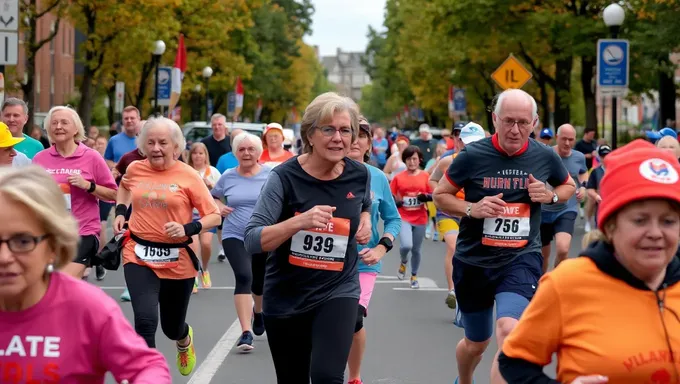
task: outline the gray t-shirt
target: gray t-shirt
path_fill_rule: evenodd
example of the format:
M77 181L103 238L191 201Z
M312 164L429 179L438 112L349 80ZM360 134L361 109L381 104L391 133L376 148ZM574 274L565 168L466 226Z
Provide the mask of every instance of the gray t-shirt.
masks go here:
M235 167L224 172L217 182L211 193L215 198L222 199L227 205L235 210L224 218L222 233L222 239L235 238L243 241L246 227L251 217L259 196L261 190L269 175L271 168L262 165L259 173L251 177L246 177L239 174Z
M579 176L587 172L586 161L584 154L573 149L568 157L560 157L569 174L573 179L578 190L580 186L578 179ZM542 204L542 210L546 212L570 212L568 211L578 212L578 202L575 193L566 203L546 204Z

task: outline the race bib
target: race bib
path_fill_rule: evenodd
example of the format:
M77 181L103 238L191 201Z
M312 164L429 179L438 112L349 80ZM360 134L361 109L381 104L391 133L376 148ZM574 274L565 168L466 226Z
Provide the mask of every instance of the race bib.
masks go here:
M290 250L289 261L292 264L300 267L338 272L343 270L349 240L350 224L350 220L341 218L333 218L327 226L323 229L312 229L299 231L292 237Z
M513 248L519 248L527 245L530 232L530 205L525 203L508 203L500 217L484 219L482 242L483 245L498 247Z
M424 203L420 202L416 196L407 196L402 199L403 204L402 206L407 209L415 209L420 208L423 204Z
M65 200L66 208L70 213L71 211L71 196L70 185L68 184L59 184L59 185L61 189Z
M151 268L158 269L172 268L178 265L180 249L178 248L173 248L151 247L139 244L135 244L134 251L138 259L142 261Z

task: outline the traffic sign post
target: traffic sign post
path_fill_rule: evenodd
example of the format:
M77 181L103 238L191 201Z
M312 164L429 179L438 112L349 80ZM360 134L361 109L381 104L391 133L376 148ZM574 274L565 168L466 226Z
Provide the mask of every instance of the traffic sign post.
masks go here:
M171 90L171 75L172 67L159 67L158 70L158 106L169 106L170 102Z
M454 88L453 97L453 107L454 113L459 114L465 114L467 105L466 100L466 94L465 89L461 88Z
M227 99L227 116L229 117L233 117L235 113L236 107L236 93L234 92L228 92Z
M603 95L608 95L612 97L612 148L617 149L617 105L617 97L621 97L625 96L628 90L629 81L630 55L629 53L630 45L628 41L623 39L599 39L597 46L597 85Z
M18 57L18 45L19 9L19 0L0 0L0 73L5 74L5 65L17 65Z
M523 87L532 77L532 75L515 56L511 54L491 76L494 81L504 90L512 88L519 89Z
M115 84L115 96L114 113L118 114L122 114L124 107L125 82L117 81Z

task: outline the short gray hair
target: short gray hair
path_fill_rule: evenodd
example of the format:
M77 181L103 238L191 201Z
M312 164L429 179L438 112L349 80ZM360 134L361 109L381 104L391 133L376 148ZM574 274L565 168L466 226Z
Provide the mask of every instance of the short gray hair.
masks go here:
M9 97L11 98L8 98L3 102L1 110L4 111L6 107L13 106L18 106L16 105L22 106L25 115L27 115L29 110L27 105L23 100L13 97Z
M240 146L243 142L247 141L254 145L259 154L262 154L263 150L262 140L257 136L253 134L244 131L236 136L233 140L232 149L234 153L237 153Z
M536 101L531 95L524 91L520 89L507 89L498 95L498 96L493 112L498 116L500 115L502 108L502 104L506 97L511 96L515 94L520 94L526 97L530 101L532 108L531 115L532 113L532 119L538 118L538 109Z
M145 150L145 144L147 140L149 130L157 126L163 126L167 128L169 132L171 140L175 144L176 148L175 154L178 155L185 150L186 144L186 139L185 139L182 131L176 122L166 117L154 117L147 120L147 122L143 125L136 142L141 155L148 156Z
M49 110L43 123L43 127L47 134L50 142L54 142L54 141L51 135L51 125L52 115L56 112L63 111L67 112L73 123L76 127L77 131L74 137L75 142L79 143L84 140L85 140L86 136L84 126L77 112L73 109L69 107L65 106L54 106Z
M226 122L226 116L223 116L225 115L218 113L216 113L212 115L210 121L211 124L216 120L221 118L225 120L225 124Z
M360 113L357 105L351 98L342 96L333 92L326 92L316 97L307 107L302 118L300 133L303 145L303 153L312 153L312 148L309 139L317 128L319 128L321 124L332 120L335 113L344 112L349 112L352 131L352 142L357 138L359 127L359 117Z

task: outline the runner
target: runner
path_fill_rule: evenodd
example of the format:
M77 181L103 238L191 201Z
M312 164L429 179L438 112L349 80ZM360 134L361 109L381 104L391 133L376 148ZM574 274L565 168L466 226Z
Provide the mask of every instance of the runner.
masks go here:
M565 261L559 268L543 276L536 294L516 328L505 342L499 362L502 374L509 383L656 383L677 383L680 379L676 357L680 324L676 311L680 308L680 262L676 256L680 240L680 165L675 156L660 150L644 140L637 140L612 152L605 160L607 175L601 183L602 200L598 214L599 239L576 258ZM553 354L557 354L557 382L543 373L543 367L553 361Z
M39 152L45 149L41 142L23 133L24 127L28 120L28 105L22 100L17 98L12 97L5 99L2 105L2 122L6 124L11 132L13 137L18 138L24 138L24 140L15 146L15 150L22 153L31 159Z
M584 155L580 152L573 150L572 147L575 143L576 131L570 124L564 124L557 129L557 145L552 147L559 156L566 169L578 187L575 194L565 203L546 204L542 205L540 230L543 260L543 273L547 272L549 265L552 239L555 240L556 255L554 264L555 268L568 257L571 242L580 202L584 200L587 194L586 187L588 176Z
M212 166L216 166L220 157L226 153L231 152L230 138L228 134L228 130L226 126L226 117L221 114L214 114L211 118L212 135L205 138L201 141L208 148L210 164Z
M295 155L284 149L283 145L284 137L283 127L277 123L269 123L264 131L262 139L263 150L260 160L259 158L260 163L265 165L271 168L282 163Z
M417 146L409 146L403 152L401 157L407 168L405 172L399 173L392 181L390 186L396 202L402 220L402 224L399 236L401 262L396 276L403 281L405 277L409 253L411 253L411 271L410 286L414 289L420 288L417 276L421 260L421 247L425 234L428 221L428 212L424 203L431 200L432 189L428 182L430 174L420 169L423 154Z
M55 145L36 154L33 161L47 170L62 189L67 208L78 221L80 238L77 257L68 265L64 267L63 272L81 279L86 268L91 266L91 259L99 250L101 227L99 213L99 200L115 201L117 185L104 160L96 151L85 146L81 141L85 136L84 129L80 118L75 110L64 106L54 106L48 113L44 123L49 139Z
M399 136L395 143L397 150L393 150L391 155L386 164L383 170L388 178L388 180L392 180L397 174L406 170L406 165L401 159L401 155L404 150L409 146L409 139L404 136Z
M129 239L126 243L123 252L124 272L132 303L135 329L145 340L148 346L154 347L160 307L160 318L163 332L168 338L177 342L177 367L182 375L187 376L192 372L196 362L192 327L185 322L190 296L199 265L196 256L188 245L191 236L219 225L219 210L196 170L176 159L186 144L180 128L174 121L163 117L147 120L138 138L139 148L149 158L134 162L129 166L118 191L114 232L122 233L129 205L133 208L129 222ZM202 219L193 223L192 212L196 207Z
M437 209L437 220L440 237L444 239L447 247L445 258L444 271L446 276L449 291L445 300L446 305L452 309L456 309L456 301L455 290L453 282L453 256L455 252L460 223L460 216L451 216ZM455 144L457 151L448 156L443 157L437 165L434 172L429 180L431 188L435 189L439 182L450 166L453 160L462 149L467 145L485 138L485 133L483 128L474 122L470 122L463 127L455 137ZM465 195L462 189L456 193L456 197L461 200L465 200Z
M238 161L233 151L230 151L221 156L218 161L216 167L222 175L226 170L234 168L238 166ZM233 139L241 133L245 131L242 130L237 128L238 129L233 129L230 135L230 148L233 148Z
M511 89L501 93L492 114L496 134L463 149L453 162L435 190L434 198L439 209L450 215L463 216L454 259L453 277L460 317L465 330L465 337L457 345L456 354L459 376L455 383L470 384L473 380L473 373L489 343L494 330L493 323L494 301L496 305L496 338L499 346L514 327L533 294L542 270L542 260L540 240L540 204L567 201L575 192L574 182L553 149L528 138L537 118L537 106L535 100L523 90ZM498 382L497 359L493 360L491 382ZM465 201L456 198L455 194L461 189L465 189ZM548 191L545 181L554 186L554 191Z
M137 384L170 384L172 380L162 354L147 347L142 339L135 333L118 305L98 287L79 281L59 271L73 260L77 252L79 237L78 223L67 211L62 192L49 175L38 166L28 166L19 170L6 167L0 169L0 239L0 345L4 350L2 383L104 383L106 372L111 372L117 382L127 381Z
M99 214L101 226L100 233L100 244L99 249L100 251L109 240L106 236L109 216L115 204L115 201L110 201L99 200ZM94 138L95 142L94 148L103 159L108 142L107 138L103 136L98 136ZM106 269L103 266L99 265L95 267L95 273L97 281L102 281L105 277L107 273ZM100 131L95 127L91 127L90 130L91 134L97 133ZM89 274L86 269L85 277Z
M364 384L361 380L361 365L366 346L366 330L362 321L367 315L368 307L378 275L381 271L381 261L385 254L392 249L394 240L400 231L401 220L385 174L379 169L366 163L370 158L372 141L370 134L370 126L366 118L360 117L359 124L359 135L352 145L348 156L354 160L365 164L371 175L371 195L372 199L371 220L371 238L367 245L358 247L360 257L358 271L361 290L356 323L352 344L348 360L349 374L348 384ZM382 238L379 233L379 221L382 217L385 227Z
M552 129L548 128L543 128L540 132L538 141L546 145L551 146L552 146L552 140L554 136Z
M601 203L602 199L600 195L600 185L605 173L604 159L613 150L607 145L601 145L598 149L598 156L600 165L591 171L587 184L587 192L589 199L595 202L595 208L594 212L595 220L595 225L597 228L597 215L599 204Z
M242 332L236 348L247 353L253 349L253 333L260 337L264 332L264 318L262 314L262 298L264 281L266 254L251 254L246 251L244 244L244 233L262 188L272 168L258 164L262 151L262 142L257 136L247 133L241 133L233 138L232 148L236 153L239 165L235 168L226 171L219 179L212 193L224 219L222 234L222 245L225 250L229 250L228 259L235 276L236 284L234 295L234 302Z
M355 326L360 292L357 244L367 244L371 235L370 173L365 166L346 157L358 132L358 107L351 99L329 92L319 96L306 108L301 125L304 154L273 169L263 189L245 233L245 248L251 255L268 251L263 301L267 336L279 384L308 383L310 379L313 384L342 384Z
M122 115L123 123L123 131L111 137L107 146L104 157L108 166L112 171L123 155L137 148L136 138L140 128L140 112L135 106L128 106L123 109Z
M10 166L17 167L31 164L31 160L20 152L18 152L13 148L20 143L25 139L22 136L21 138L13 137L9 128L4 123L0 123L0 166Z

